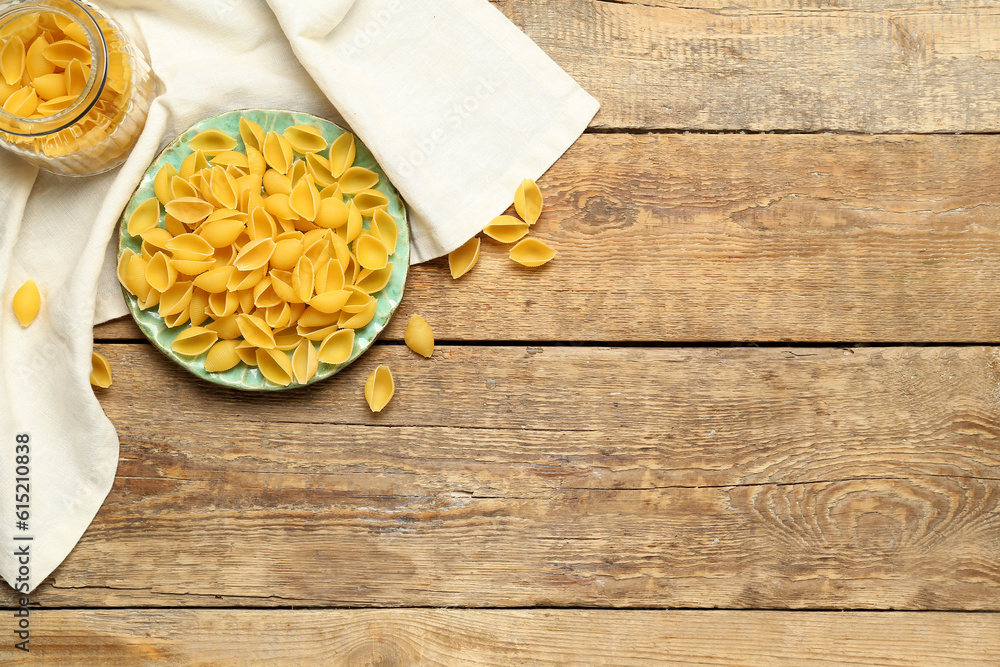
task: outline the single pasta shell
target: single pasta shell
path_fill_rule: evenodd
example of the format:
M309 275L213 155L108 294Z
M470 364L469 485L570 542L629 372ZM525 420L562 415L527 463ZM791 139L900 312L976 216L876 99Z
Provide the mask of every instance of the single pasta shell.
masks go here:
M193 151L200 151L207 155L217 155L226 151L231 151L236 148L238 141L226 133L216 129L210 129L200 133L191 139L188 143L188 147Z
M331 174L329 160L315 153L308 153L306 156L306 163L308 171L318 185L324 188L335 184L337 179Z
M306 327L297 323L296 329L298 335L303 338L316 342L322 342L329 336L339 330L339 327L335 324L324 327Z
M41 297L38 287L34 280L28 280L16 291L13 300L13 310L15 315L22 327L28 327L35 319L40 311Z
M375 235L380 238L389 255L395 254L398 238L398 226L395 220L389 213L382 209L374 212L371 228L376 231Z
M248 151L253 148L259 152L262 148L265 136L265 132L260 125L242 116L239 122L239 131L245 147Z
M25 62L26 52L24 44L19 36L14 36L5 43L0 51L0 74L8 85L14 85L20 82L25 71Z
M244 342L238 344L236 350L242 362L251 367L257 367L257 359L256 355L257 349L244 341Z
M270 276L266 276L253 287L254 305L258 308L268 308L282 304L283 302L276 294L272 284L273 280ZM268 324L274 328L275 324L268 322Z
M78 96L74 95L67 95L39 103L37 108L36 113L46 116L54 115L68 108L77 101Z
M60 73L52 73L34 77L32 83L40 99L46 101L62 97L67 96L66 83L64 75Z
M257 349L256 354L257 366L266 380L279 386L287 386L291 384L294 378L294 373L291 361L285 351L271 348L272 349Z
M182 162L179 171L180 176L186 179L191 179L196 174L209 166L204 151L197 150L185 158Z
M319 293L344 289L345 285L345 278L343 270L338 261L331 259L323 264L317 269L314 270L314 274L315 290Z
M448 257L451 274L454 279L458 279L470 271L477 263L479 259L481 243L479 237L474 237L457 249L450 253Z
M498 217L492 221L484 228L483 232L489 237L502 243L513 243L518 241L528 234L530 227L527 223L515 217L503 215Z
M270 265L272 269L285 270L290 270L294 268L304 252L304 246L301 239L292 237L294 238L285 238L277 241L274 251L270 260Z
M145 277L147 283L161 293L165 292L176 284L178 272L166 255L162 252L157 252L149 262L146 268Z
M359 329L368 325L375 317L377 311L378 301L373 299L369 305L361 312L354 314L344 312L338 322L339 327L347 329Z
M178 273L188 277L193 277L198 276L210 270L215 266L215 260L213 258L203 260L171 259L169 264L174 267Z
M292 321L292 311L291 306L287 303L281 303L264 309L264 318L267 323L274 331L288 327ZM280 350L283 344L278 340L278 335L276 332L276 344Z
M347 362L353 354L353 350L355 339L355 331L350 329L344 329L330 334L323 340L318 353L319 361L324 363L337 365Z
M416 353L427 358L432 357L434 350L434 336L431 328L425 320L419 315L413 315L409 322L404 335L404 341L409 348Z
M296 382L303 385L307 384L317 373L319 364L318 355L316 348L311 341L305 340L299 340L292 358L293 374Z
M224 168L216 166L212 171L211 182L211 190L215 198L224 208L231 209L235 209L238 204L238 188L234 178Z
M511 249L509 255L512 260L527 267L536 267L541 266L552 260L557 252L541 241L532 238L528 238L521 241Z
M143 240L144 246L148 244L151 248L167 249L167 245L173 237L166 229L159 227L155 227L145 232L140 235Z
M182 198L191 198L200 199L201 195L200 188L196 187L193 183L178 175L171 179L170 191L171 195L170 200L174 200ZM194 174L191 179L200 179L200 174Z
M332 314L323 312L311 306L305 309L296 322L303 327L312 327L321 328L337 324L340 317L339 313Z
M125 271L125 286L128 291L139 299L140 302L146 302L152 289L146 280L145 276L145 272L149 262L141 255L134 255L129 262Z
M326 149L328 144L321 132L317 129L309 126L301 125L296 125L285 130L283 134L292 146L295 151L302 154L317 153Z
M186 310L190 304L193 293L193 284L189 282L176 282L169 290L165 291L160 294L159 308L158 312L161 316L166 317L179 314Z
M360 272L355 286L369 295L374 294L384 289L388 284L391 278L394 267L393 263L389 263L382 269L373 271L373 270L366 269Z
M48 15L36 13L30 13L11 20L0 27L0 39L9 38L16 35L18 36L25 35L25 38L36 33L39 28L42 17Z
M274 218L261 206L253 209L250 215L250 220L247 231L250 239L255 240L263 238L272 238L277 236L277 228Z
M297 332L296 327L284 325L283 329L275 331L276 348L274 349L289 351L297 348L302 339Z
M229 289L233 291L241 291L248 290L251 294L249 303L252 307L252 288L258 284L267 274L267 266L262 266L250 271L234 270L233 276L230 281ZM244 305L243 309L248 312L252 308Z
M127 282L125 277L127 268L129 263L136 253L129 248L124 248L117 264L117 276L121 285L127 289Z
M232 218L228 218L212 222L208 222L199 229L197 234L203 238L213 247L217 249L229 246L235 242L246 230L246 225L238 219Z
M183 223L193 225L204 221L216 208L206 201L193 197L183 197L169 202L165 207L167 213Z
M219 319L234 316L239 307L239 300L237 294L227 290L220 292L210 294L208 311L210 315L218 321Z
M349 207L348 218L344 240L349 244L358 238L363 230L363 217L360 211L352 200Z
M210 162L211 165L224 167L233 166L245 169L249 169L249 165L248 156L244 153L234 150L227 150L216 155Z
M306 220L312 221L316 220L321 201L313 180L311 176L306 176L297 182L289 196L289 205L292 210L302 218Z
M26 86L12 94L3 105L3 110L15 116L26 118L34 114L37 109L39 103L39 99L34 89L29 86Z
M186 234L188 231L188 227L176 219L169 215L166 215L164 219L164 226L171 236L172 237L180 236Z
M292 185L291 180L288 176L273 169L270 169L263 173L262 182L262 187L267 195L282 194L290 195L292 191Z
M352 293L346 290L332 290L313 297L307 302L311 307L323 313L331 314L338 313L346 304Z
M172 163L166 163L158 172L154 180L154 191L159 202L165 206L173 197L171 185L173 178L179 174L177 169Z
M241 249L234 261L234 266L241 271L251 271L264 266L268 263L276 247L276 245L271 238L262 238L250 242Z
M354 163L356 155L356 146L354 134L346 132L340 136L331 144L328 159L331 175L335 178L339 179Z
M303 302L299 296L298 292L293 286L293 277L291 271L275 270L270 271L270 276L272 280L272 287L279 298L286 302L290 303Z
M253 346L259 348L273 349L275 345L274 335L272 330L263 319L255 315L246 314L242 314L237 317L237 322L244 339ZM250 295L252 299L252 291Z
M255 173L251 173L236 179L236 183L241 197L248 191L255 193L259 196L262 189L262 175Z
M339 180L340 186L344 194L353 194L374 188L379 183L379 178L378 174L368 169L361 167L351 167L343 173Z
M236 350L238 343L234 340L220 340L210 349L204 363L205 370L214 373L219 373L227 371L237 366L241 362L240 357Z
M371 374L366 382L364 394L367 402L372 412L379 413L386 407L394 395L395 391L395 385L393 376L388 366L379 365Z
M131 236L136 237L153 228L158 226L160 218L160 207L159 202L155 197L147 200L137 207L130 217L127 226L127 231Z
M214 256L215 249L207 240L193 233L187 233L171 238L166 244L166 249L171 251L174 259L205 260Z
M85 65L90 65L91 61L91 54L89 48L72 40L61 40L51 44L43 50L44 57L58 67L65 68L74 60L78 60Z
M289 204L290 196L285 194L274 194L265 198L264 203L264 209L276 218L280 220L292 220L298 217Z
M287 174L292 166L294 156L292 146L286 138L273 131L269 131L265 137L262 153L268 165L281 174Z
M525 179L518 188L515 197L515 208L518 214L529 226L535 224L539 217L543 209L543 197L535 181L531 179Z
M314 265L311 260L307 257L303 255L297 263L295 268L292 273L292 286L298 296L300 301L307 303L314 293L315 279Z
M388 197L380 191L371 189L373 190L363 190L355 195L353 201L364 217L373 217L376 211L384 208L388 206Z
M267 172L267 163L259 149L252 147L247 147L247 153L248 169L251 174L262 176Z
M209 351L215 344L218 340L218 334L214 331L198 326L192 326L180 333L175 339L171 345L171 349L176 353L186 356L199 356Z
M212 294L226 291L228 283L235 269L233 266L221 266L223 267L213 268L200 274L194 280L194 285L200 289Z
M190 319L192 326L199 326L205 323L209 317L208 308L209 294L203 290L199 289L196 286L193 291L191 302L189 306Z
M65 69L64 76L66 80L67 95L77 97L83 93L90 75L90 68L78 59L73 59Z
M350 210L347 204L338 196L321 199L315 220L316 225L322 228L331 229L335 229L347 224Z
M206 325L206 328L216 332L221 340L232 340L241 339L242 335L239 329L236 315L232 315L220 317L214 317L211 305L206 308L207 313L215 318L214 321ZM217 295L209 295L210 302Z
M388 254L386 249L381 240L369 234L363 234L358 238L356 246L356 254L359 263L363 268L373 270L379 270L385 268L388 262Z
M92 371L90 377L90 384L94 386L106 389L112 385L112 374L109 362L104 356L96 352L92 352Z
M44 33L36 38L26 50L25 61L25 70L30 78L34 80L42 76L52 74L56 71L56 66L44 56L43 50L51 44ZM60 76L63 80L63 85L65 88L65 77Z

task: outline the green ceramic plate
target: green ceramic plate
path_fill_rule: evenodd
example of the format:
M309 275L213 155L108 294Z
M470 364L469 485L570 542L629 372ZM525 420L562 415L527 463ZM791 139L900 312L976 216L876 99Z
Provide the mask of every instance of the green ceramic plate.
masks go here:
M239 118L245 117L259 124L264 130L282 132L292 125L306 125L319 129L330 144L346 131L333 123L309 114L278 110L239 110L206 119L196 124L171 143L150 166L128 204L120 221L119 258L127 247L137 254L141 252L141 239L129 235L126 222L137 207L154 195L154 177L168 161L179 169L182 160L191 153L186 144L192 137L208 129L217 129L239 139ZM345 363L338 365L321 364L318 372L309 384L332 376L361 356L371 345L384 328L401 301L409 264L409 233L403 201L369 151L360 141L356 140L357 156L354 164L375 171L380 177L377 189L389 198L387 211L398 222L399 238L395 253L389 258L394 267L389 284L375 296L378 302L375 319L365 327L357 330L352 357ZM180 356L172 351L171 346L176 337L190 325L169 328L155 309L141 310L136 297L123 290L131 314L144 335L165 355L198 377L223 386L252 391L271 391L303 386L294 383L288 387L282 387L266 380L257 368L241 364L225 373L209 373L204 367L205 354L199 357ZM237 150L244 151L244 145L240 139ZM368 228L371 221L365 218L364 228ZM162 210L160 226L165 227Z

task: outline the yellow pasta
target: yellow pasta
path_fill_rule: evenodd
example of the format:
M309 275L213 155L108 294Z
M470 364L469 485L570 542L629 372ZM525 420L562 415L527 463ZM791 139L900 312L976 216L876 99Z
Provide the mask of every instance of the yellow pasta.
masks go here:
M213 256L215 249L207 240L193 233L186 233L171 238L166 244L166 249L172 251L174 259L204 260Z
M354 314L344 311L337 323L341 328L350 329L359 329L368 325L374 318L377 312L378 301L372 300L370 304L361 312Z
M404 335L404 341L409 348L416 353L427 358L432 357L434 350L434 338L432 330L426 321L420 315L413 315L409 322Z
M159 202L155 197L147 200L137 208L130 217L127 226L128 233L134 236L139 236L143 233L152 229L159 224L160 212Z
M176 284L178 272L171 262L163 252L157 252L148 263L145 274L146 282L152 287L161 293L165 292L171 288Z
M295 338L299 341L296 346L292 359L293 373L295 380L300 384L307 384L317 373L319 366L318 354L316 348L311 341L300 339L296 334Z
M518 214L529 226L535 224L541 214L543 207L543 200L542 195L536 183L531 179L525 179L518 188L515 195L515 208Z
M356 155L356 142L353 134L346 132L339 137L331 144L328 159L329 169L333 178L340 179L343 175L354 163Z
M536 267L541 266L552 260L555 256L555 251L544 243L536 239L530 238L521 241L511 249L509 255L512 260L527 267Z
M321 362L335 365L347 362L353 354L353 350L355 339L355 331L350 329L343 329L334 332L322 339L322 343L319 350L318 357Z
M289 386L294 379L294 373L291 361L285 352L277 349L258 349L256 353L257 365L264 377L270 382L279 386Z
M281 173L274 169L268 169L263 175L262 180L262 184L265 193L269 195L280 194L290 195L292 191L292 186L291 179L286 175Z
M43 76L48 75L55 75L63 80L63 85L65 88L65 77L56 73L57 66L46 58L43 52L51 43L44 32L27 47L25 57L25 70L30 78L34 81Z
M25 328L31 325L39 313L41 304L41 296L37 285L34 280L28 280L16 291L13 300L13 311L21 326Z
M92 371L90 377L90 384L97 387L107 389L112 385L112 374L109 362L104 356L96 352L92 352Z
M238 365L241 360L239 355L236 350L238 343L234 340L219 340L209 351L204 364L206 372L219 373L230 370Z
M363 190L355 195L353 201L364 217L369 218L373 216L376 211L383 209L388 206L388 198L384 194L377 190Z
M25 57L26 53L24 44L20 37L15 36L7 40L0 51L0 74L8 85L14 85L20 82L25 71Z
M244 339L253 346L260 348L274 348L275 346L273 331L264 320L257 316L243 313L236 319Z
M381 239L389 255L394 254L398 243L398 226L393 217L383 209L375 211L372 222L372 227L377 237Z
M256 149L258 152L262 150L265 134L260 125L246 118L241 117L239 123L239 132L246 149Z
M219 130L211 129L200 133L194 137L188 142L188 146L195 151L200 151L206 155L216 155L223 152L233 150L237 145L237 141L224 132Z
M164 317L172 315L178 315L187 309L190 304L193 293L193 284L189 282L182 282L178 281L170 289L160 293L159 310L159 314Z
M36 92L33 88L26 86L12 94L3 105L3 110L15 116L28 117L35 113L39 103L39 99Z
M336 229L348 223L350 210L347 204L338 196L322 198L314 221L318 227L330 229Z
M331 172L329 160L315 153L307 153L305 158L308 171L313 177L316 183L324 188L335 184L337 180Z
M290 127L284 131L283 135L289 142L295 151L302 154L317 153L327 148L327 142L320 131L312 127L300 125Z
M273 131L266 133L262 152L264 159L271 168L281 174L287 174L292 165L293 157L293 150L291 145L287 139Z
M321 201L313 179L310 175L300 179L294 187L289 197L289 205L292 210L302 218L306 220L312 221L316 220L317 214Z
M391 279L394 267L393 263L389 262L383 269L375 270L365 269L359 273L355 286L361 290L368 294L374 294L384 289L388 284Z
M183 197L170 201L165 208L167 213L185 224L194 224L202 222L214 211L214 207L210 203L195 197Z
M173 198L171 183L174 177L180 174L174 165L170 163L166 163L158 172L154 180L154 192L159 202L164 206Z
M380 239L366 233L362 235L357 239L356 250L356 254L359 263L364 269L377 270L384 268L388 262L388 254L385 246Z
M47 101L67 96L66 80L62 74L52 73L33 77L32 84L38 96L42 100Z
M69 65L71 61L76 60L85 65L91 65L91 54L89 48L77 42L69 39L54 42L43 50L43 54L45 58L58 67L65 68Z
M467 273L477 264L480 254L480 238L473 238L448 255L450 271L453 279L458 279Z
M76 97L82 94L85 88L90 75L90 68L78 59L73 59L65 69L64 74L66 81L67 94Z
M294 268L304 252L305 248L299 232L294 232L287 234L283 234L281 238L276 242L274 250L270 259L270 267L273 269L284 270L290 270Z
M181 332L175 339L171 345L171 349L177 353L186 356L199 356L209 351L215 344L218 340L218 334L214 331L198 326L192 326Z
M308 302L309 306L323 313L330 314L338 313L344 307L351 295L351 292L346 290L331 290L333 291L324 292L313 297Z
M515 217L506 216L500 216L489 223L483 231L488 236L502 243L513 243L518 241L528 234L529 230L529 224Z
M371 374L366 382L364 394L367 402L372 412L379 413L383 411L393 397L395 392L395 386L394 379L390 370L386 365L379 365Z
M339 179L340 186L344 194L353 194L374 188L379 183L379 176L374 172L368 169L361 167L349 167Z
M245 271L251 271L263 267L267 265L275 249L276 245L272 239L264 237L250 242L241 249L234 261L234 265L238 270Z
M292 286L301 302L307 302L312 296L314 292L314 287L315 275L313 263L308 257L303 256L298 261L292 273Z

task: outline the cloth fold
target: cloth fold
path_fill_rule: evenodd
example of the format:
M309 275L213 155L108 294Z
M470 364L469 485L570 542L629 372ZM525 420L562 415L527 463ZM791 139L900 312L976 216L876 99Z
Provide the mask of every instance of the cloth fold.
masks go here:
M117 0L100 2L135 37L145 41L161 87L141 139L124 166L109 174L76 181L44 174L0 151L0 467L0 575L18 590L33 590L69 553L89 525L113 484L118 457L118 438L89 385L93 324L126 314L114 269L116 220L145 169L162 146L199 119L237 108L282 108L309 112L348 126L368 146L409 205L415 264L440 256L461 245L507 208L522 178L538 178L576 141L598 109L598 103L486 0L177 0L167 3L144 0ZM30 437L30 518L23 532L15 523L16 435ZM29 277L39 283L43 296L43 311L29 329L21 329L9 306L14 292ZM20 564L14 537L31 537L30 579L18 582Z

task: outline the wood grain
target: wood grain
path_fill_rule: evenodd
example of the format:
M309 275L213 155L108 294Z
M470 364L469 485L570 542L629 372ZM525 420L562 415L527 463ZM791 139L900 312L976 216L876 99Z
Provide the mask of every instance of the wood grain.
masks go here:
M487 239L480 264L462 280L452 281L443 260L413 268L402 307L385 336L399 341L411 313L424 315L441 341L635 341L1000 342L1000 179L1000 137L873 137L762 135L654 136L590 135L583 138L541 181L548 208L534 233L559 251L553 263L536 270L521 268L506 258L507 248ZM101 338L140 337L134 327L118 325L97 330Z
M802 613L705 611L495 611L479 610L259 611L116 610L112 611L42 611L32 614L32 655L17 656L6 642L0 646L0 660L19 658L19 664L74 664L82 654L104 666L160 662L171 664L394 665L598 665L607 666L644 664L745 666L861 664L877 667L925 665L970 667L993 665L1000 650L1000 618L995 614L915 613Z
M994 93L1000 72L1000 7L994 1L971 3L860 0L832 3L822 0L751 0L734 4L720 0L616 2L600 0L500 0L498 6L603 105L592 127L636 130L665 129L675 130L828 131L872 133L993 132L1000 130L1000 99Z
M122 439L122 462L113 492L76 550L34 596L41 606L502 606L947 609L1000 610L1000 426L997 416L1000 352L992 348L712 349L444 347L428 362L399 346L383 345L338 378L306 391L249 397L193 380L146 345L101 345L115 372L115 384L102 400ZM372 416L360 396L365 375L379 362L388 363L397 377L398 393L386 414Z

